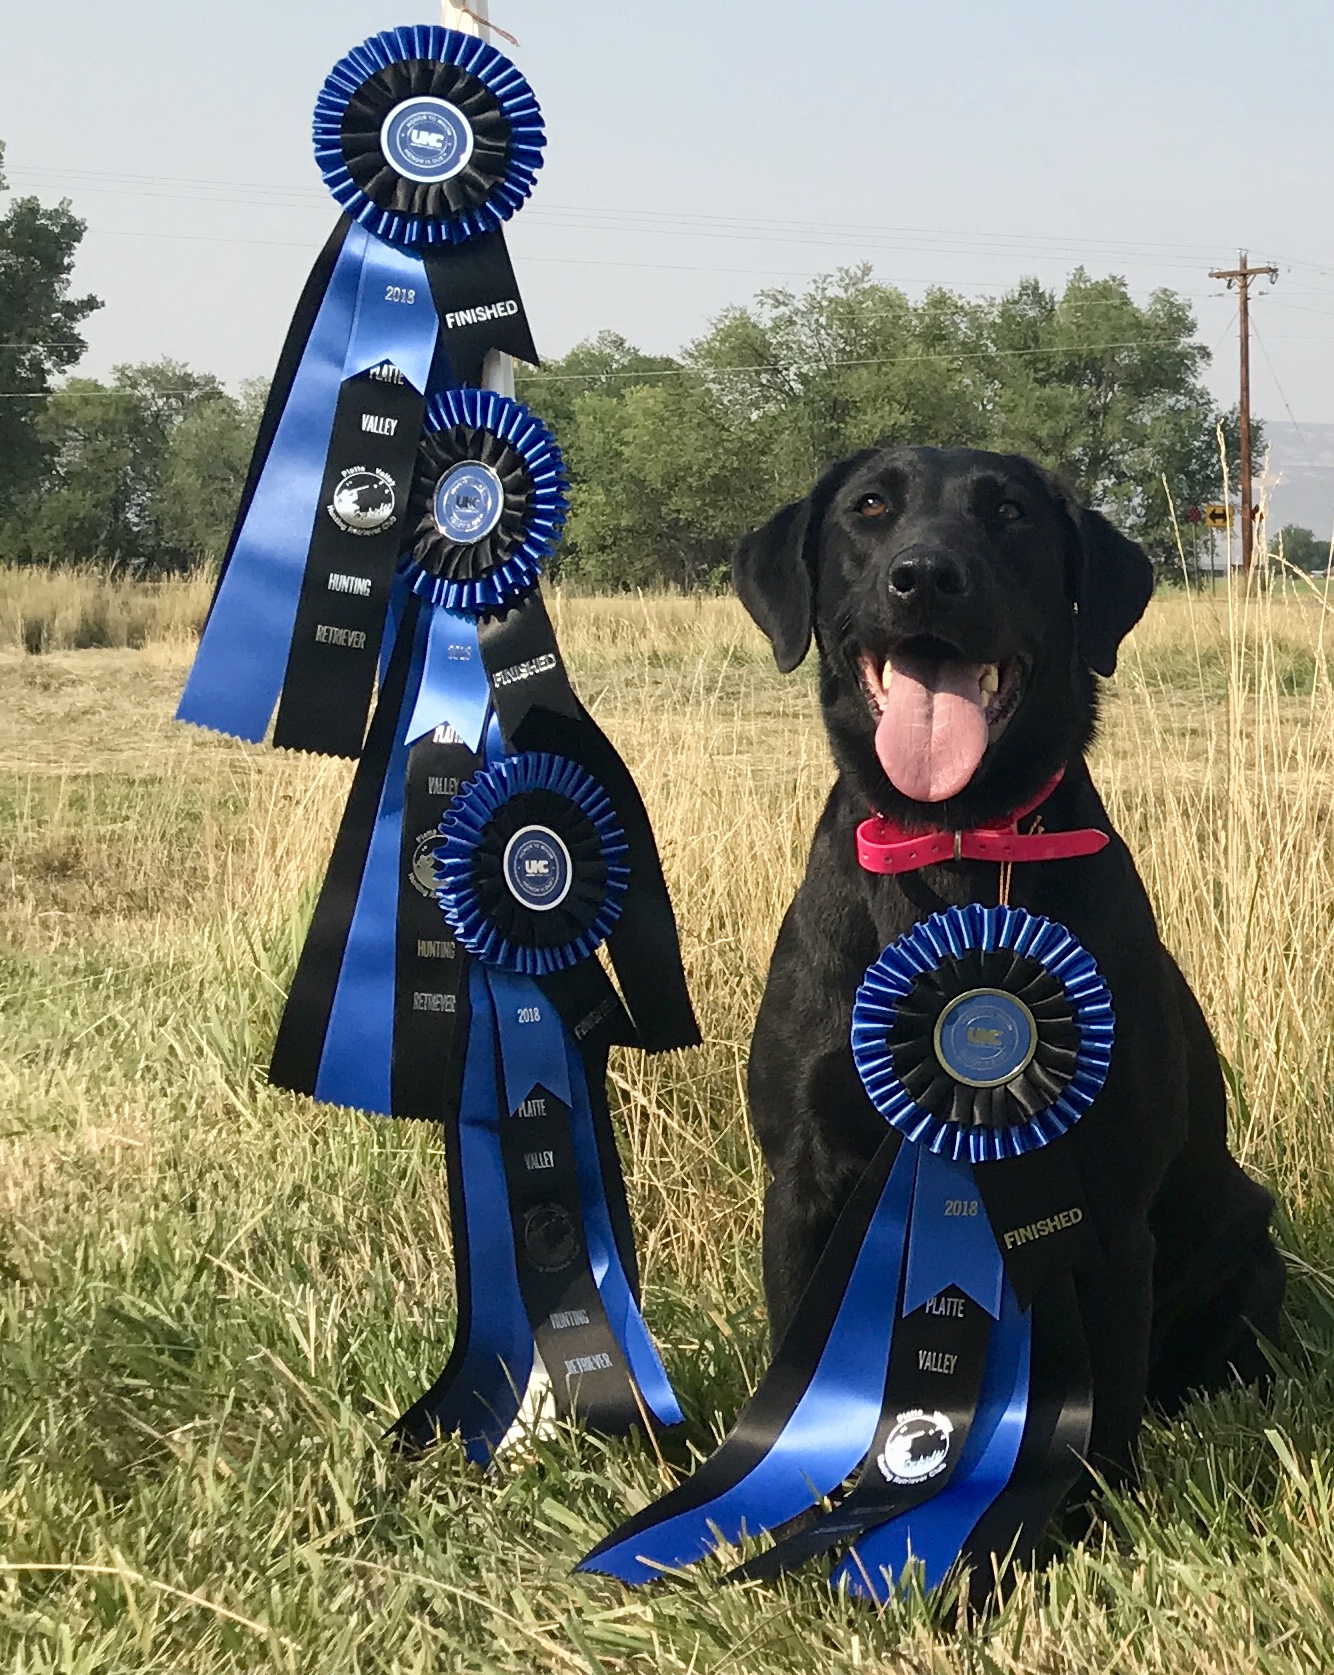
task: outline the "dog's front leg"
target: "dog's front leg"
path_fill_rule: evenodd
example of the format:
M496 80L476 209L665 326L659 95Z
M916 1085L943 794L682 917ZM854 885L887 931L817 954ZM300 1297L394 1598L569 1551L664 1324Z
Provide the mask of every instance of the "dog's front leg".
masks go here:
M1150 1350L1155 1242L1145 1222L1136 1221L1103 1250L1104 1260L1095 1268L1076 1275L1076 1289L1088 1347L1093 1389L1093 1419L1088 1464L1114 1484L1124 1479L1133 1469L1133 1457L1144 1408Z
M776 1349L788 1327L844 1207L871 1159L851 1151L832 1152L817 1135L806 1135L804 1144L783 1157L766 1192L763 1234L763 1278L772 1348Z

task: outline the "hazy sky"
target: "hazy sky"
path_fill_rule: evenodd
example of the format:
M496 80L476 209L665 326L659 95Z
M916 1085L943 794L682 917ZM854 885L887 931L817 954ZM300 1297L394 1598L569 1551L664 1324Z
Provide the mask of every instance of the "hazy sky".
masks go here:
M842 0L824 7L792 1L492 0L492 16L522 42L512 53L542 101L551 143L534 199L511 226L510 241L540 350L551 356L605 326L654 351L679 348L728 303L862 259L915 295L930 281L978 294L1006 288L1027 272L1058 283L1074 265L1124 274L1138 294L1167 285L1192 298L1206 343L1220 346L1211 380L1221 399L1235 399L1234 306L1206 270L1234 263L1239 245L1284 269L1256 305L1256 407L1275 420L1334 421L1334 228L1331 223L1333 9L1326 0L1117 0ZM230 379L269 372L303 277L334 216L310 155L312 100L332 63L368 33L437 14L362 0L1 0L0 125L13 189L71 201L89 223L76 278L107 303L89 326L91 352L82 370L102 375L116 362L171 355Z

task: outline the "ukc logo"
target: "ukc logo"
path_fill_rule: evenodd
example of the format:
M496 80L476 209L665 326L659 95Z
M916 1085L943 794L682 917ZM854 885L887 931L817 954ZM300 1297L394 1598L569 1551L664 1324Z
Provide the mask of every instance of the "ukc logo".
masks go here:
M397 510L396 488L392 476L383 470L369 470L361 466L353 466L342 472L327 511L341 530L355 536L371 536L388 527L394 522Z
M946 1468L954 1426L949 1418L939 1411L910 1410L899 1414L876 1463L887 1482L903 1486L911 1486L927 1481Z
M442 535L461 545L472 545L490 535L497 526L504 511L505 493L498 476L488 465L469 461L456 466L440 479L435 492L433 510L436 527Z
M1019 998L1003 990L977 989L957 997L945 1007L936 1024L934 1042L937 1059L952 1079L965 1086L980 1088L1000 1086L1015 1079L1031 1063L1037 1044L1037 1027L1031 1012Z
M467 166L473 152L474 138L471 126L462 112L448 101L430 96L420 96L402 102L390 112L381 129L381 150L388 163L404 178L420 184L437 184L453 178Z
M567 897L572 881L572 864L568 849L556 833L545 827L533 825L521 829L507 843L503 858L503 874L510 893L520 905L536 912L549 911L559 906Z

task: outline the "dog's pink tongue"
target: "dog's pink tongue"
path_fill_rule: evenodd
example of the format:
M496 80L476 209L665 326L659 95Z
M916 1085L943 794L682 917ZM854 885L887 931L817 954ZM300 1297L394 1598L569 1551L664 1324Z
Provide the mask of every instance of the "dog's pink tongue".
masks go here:
M893 674L875 737L876 753L889 780L904 795L918 802L942 802L960 792L972 778L987 748L988 732L978 684L986 666L957 659L933 660L903 655L892 659Z

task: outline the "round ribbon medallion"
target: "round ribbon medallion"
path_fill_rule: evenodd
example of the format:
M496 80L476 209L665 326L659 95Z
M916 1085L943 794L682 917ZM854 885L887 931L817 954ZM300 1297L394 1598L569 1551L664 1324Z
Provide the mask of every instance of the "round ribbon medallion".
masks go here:
M433 510L436 529L444 537L461 545L471 545L488 537L501 521L505 508L505 491L498 475L489 464L469 461L455 466L440 479L435 492Z
M1037 1027L1032 1014L1021 999L1002 990L980 989L968 992L946 1005L935 1025L934 1046L937 1059L958 1084L976 1088L999 1087L1011 1081L1029 1065L1037 1046Z
M421 96L404 101L391 110L382 125L380 141L386 160L405 178L423 184L442 182L461 172L468 164L474 149L474 133L462 112L445 99Z
M534 825L521 828L506 844L502 865L505 882L516 901L535 912L548 912L560 906L568 895L573 877L573 866L568 849L556 833L543 826Z
M538 580L543 563L558 543L568 507L563 461L551 432L521 404L490 391L462 388L431 398L406 517L411 543L405 575L411 589L434 605L473 615L500 608L529 592Z
M861 1079L878 1111L907 1137L956 1160L979 1163L1017 1156L1051 1142L1074 1126L1102 1087L1109 1069L1114 1027L1110 993L1094 961L1064 926L1020 909L971 906L935 915L892 944L869 970L853 1004L852 1051Z
M549 753L533 752L505 758L480 771L462 788L442 823L437 844L441 907L460 944L484 963L531 976L542 976L586 960L611 931L619 916L628 882L628 845L606 792L577 764Z
M912 1486L936 1476L946 1468L954 1426L948 1416L941 1412L913 1409L899 1415L876 1462L886 1481L901 1486Z
M541 164L545 140L540 110L528 84L505 56L476 37L430 25L388 31L369 38L336 65L320 93L313 122L316 158L327 186L344 212L381 239L409 248L464 242L496 230L525 203Z

